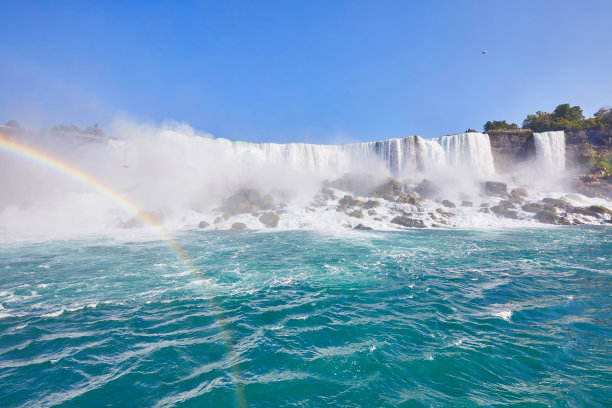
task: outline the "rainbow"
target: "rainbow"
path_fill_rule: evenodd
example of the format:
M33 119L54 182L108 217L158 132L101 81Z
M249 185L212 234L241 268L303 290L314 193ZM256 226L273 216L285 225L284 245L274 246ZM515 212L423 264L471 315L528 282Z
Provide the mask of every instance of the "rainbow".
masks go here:
M159 223L148 213L144 211L131 201L105 184L70 164L55 157L45 152L6 137L0 133L0 150L12 153L50 168L101 193L144 222L175 254L196 279L203 282L203 275L191 258L172 237L167 234ZM232 378L234 385L236 403L238 407L247 407L241 382L237 356L232 347L233 341L231 334L224 324L224 315L222 310L212 297L209 301L217 323L223 336L229 363L232 370Z

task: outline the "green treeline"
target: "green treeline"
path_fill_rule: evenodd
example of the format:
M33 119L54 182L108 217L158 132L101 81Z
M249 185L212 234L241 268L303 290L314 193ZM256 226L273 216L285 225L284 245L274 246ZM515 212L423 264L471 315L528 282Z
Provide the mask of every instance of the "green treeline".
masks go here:
M538 111L534 114L527 115L522 124L522 129L529 129L535 132L540 132L558 130L608 129L612 128L612 108L608 107L602 107L590 118L585 118L581 107L567 104L559 104L552 113L542 111ZM515 123L508 124L505 120L501 121L489 121L485 123L484 128L485 132L497 130L520 129Z

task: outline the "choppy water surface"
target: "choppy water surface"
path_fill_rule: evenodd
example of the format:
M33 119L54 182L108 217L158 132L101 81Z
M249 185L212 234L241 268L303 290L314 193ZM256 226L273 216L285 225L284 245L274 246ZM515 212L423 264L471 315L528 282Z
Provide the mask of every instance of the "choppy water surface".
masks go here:
M304 231L273 233L186 232L178 239L194 260L200 271L192 274L162 242L123 242L101 239L2 244L0 255L0 406L62 407L135 406L159 407L294 406L522 406L609 406L612 393L612 263L612 228L564 228L520 231L415 231L329 235Z

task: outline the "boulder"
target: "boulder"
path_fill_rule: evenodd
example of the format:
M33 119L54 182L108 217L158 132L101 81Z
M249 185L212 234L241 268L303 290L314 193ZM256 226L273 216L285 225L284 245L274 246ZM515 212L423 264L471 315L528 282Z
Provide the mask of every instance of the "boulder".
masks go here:
M333 190L330 188L326 187L322 187L320 191L320 194L328 199L334 200L338 197L335 196L334 190Z
M377 212L375 210L371 209L372 210L368 210L368 214L369 216L373 216L377 215Z
M456 205L452 202L446 199L442 201L442 205L449 208L456 208Z
M216 219L215 217L214 224L218 224L224 221L225 220L221 217L217 217Z
M425 178L420 184L416 186L415 191L422 197L428 199L434 198L440 194L441 188L431 181Z
M231 229L234 230L242 230L246 228L246 224L245 224L241 222L236 222L232 224Z
M365 209L369 209L376 208L380 206L380 202L375 200L368 200L363 204L363 208Z
M355 210L348 214L350 216L356 218L363 218L364 216L363 212L358 210Z
M204 221L200 221L200 223L198 225L199 228L205 228L209 227L210 224L208 222Z
M507 193L507 184L502 182L486 181L484 185L485 194L490 195L505 196Z
M612 211L604 206L593 205L588 208L588 209L593 212L600 214L612 214Z
M360 223L352 229L359 230L373 230L373 228L372 227L364 226L366 225Z
M512 189L510 194L511 196L519 198L520 197L527 197L528 195L528 191L524 188L516 188Z
M410 218L406 216L395 216L391 221L391 223L397 224L405 227L416 228L424 228L426 227L423 221L422 220L414 219Z
M566 218L558 216L555 211L544 210L546 211L542 211L535 215L535 219L542 223L552 224L559 225L569 225L569 221Z
M517 212L506 207L502 205L498 205L490 208L491 212L492 212L498 216L511 219L518 219L518 214Z
M569 203L567 201L560 199L556 199L548 197L547 197L542 200L545 204L547 204L556 208L565 209L569 207Z
M265 213L259 217L259 221L263 224L270 228L274 228L277 227L280 217L276 214L272 212L267 212Z
M389 200L393 199L396 196L402 191L402 184L398 181L390 177L385 183L378 186L373 190L372 195L376 197L380 197Z
M566 209L567 213L581 214L581 215L593 217L598 218L600 217L600 213L593 211L589 208L581 207L575 207L571 206Z
M472 201L469 201L465 200L461 202L461 206L464 207L473 207L473 205L474 205Z
M356 199L350 195L346 195L341 199L340 198L339 203L341 206L350 207L359 206L363 205L363 201L359 200Z
M533 213L537 213L543 210L544 206L542 204L536 203L526 203L520 208L524 211Z

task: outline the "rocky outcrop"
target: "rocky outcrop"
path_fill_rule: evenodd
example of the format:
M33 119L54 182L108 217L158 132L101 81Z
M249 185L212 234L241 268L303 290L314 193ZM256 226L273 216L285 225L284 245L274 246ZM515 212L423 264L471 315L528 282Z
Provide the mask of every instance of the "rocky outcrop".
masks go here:
M276 228L280 219L279 215L276 214L272 212L266 212L261 216L259 217L259 221L263 224L270 228Z
M529 130L517 130L515 131L510 130L506 131L488 131L495 168L498 173L505 173L509 172L518 164L535 157L535 145L533 132Z
M427 228L422 220L414 219L410 218L406 216L396 216L391 220L391 224L392 223L406 227L413 228Z

